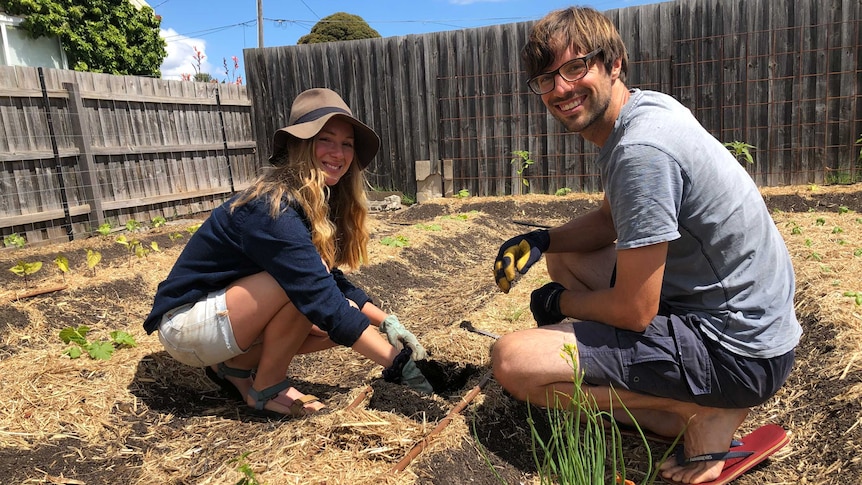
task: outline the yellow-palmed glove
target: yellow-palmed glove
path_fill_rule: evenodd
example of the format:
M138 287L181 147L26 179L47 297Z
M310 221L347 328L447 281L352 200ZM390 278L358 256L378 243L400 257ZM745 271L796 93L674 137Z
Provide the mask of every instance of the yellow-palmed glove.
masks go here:
M550 243L550 238L548 230L542 229L514 237L502 244L494 264L495 280L498 286L504 293L508 293L517 275L526 273L532 265L538 261L544 252L548 250Z

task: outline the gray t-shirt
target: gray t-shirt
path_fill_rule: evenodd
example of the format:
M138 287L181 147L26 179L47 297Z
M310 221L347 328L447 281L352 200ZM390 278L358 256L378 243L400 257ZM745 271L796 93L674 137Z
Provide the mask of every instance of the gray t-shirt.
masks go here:
M668 252L661 296L663 305L675 314L699 315L705 334L733 353L754 358L768 358L782 355L796 346L802 331L794 312L795 279L792 264L784 242L768 212L760 192L751 178L726 147L705 130L687 109L670 96L656 92L633 90L597 160L618 236L617 248L621 250L668 242Z

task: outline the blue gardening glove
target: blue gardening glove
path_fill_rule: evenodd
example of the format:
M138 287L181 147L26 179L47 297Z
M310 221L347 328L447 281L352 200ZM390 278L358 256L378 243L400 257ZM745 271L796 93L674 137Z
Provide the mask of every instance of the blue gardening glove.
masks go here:
M383 370L384 381L404 384L420 393L429 394L433 394L433 388L424 376L411 358L412 350L408 347L402 349L395 358L392 365Z
M385 333L390 344L400 351L406 346L412 350L414 360L425 360L427 357L427 353L423 346L418 342L417 338L400 323L396 315L390 313L382 322L379 327L380 331Z
M531 266L539 260L544 252L548 250L550 243L549 230L542 229L523 234L510 239L501 245L494 265L495 279L498 286L504 293L508 293L514 280L517 276L516 271L521 274L526 273Z
M558 323L565 318L560 309L560 295L565 290L564 286L556 282L552 282L545 285L540 288L533 291L531 297L530 308L534 318L539 326L548 325Z

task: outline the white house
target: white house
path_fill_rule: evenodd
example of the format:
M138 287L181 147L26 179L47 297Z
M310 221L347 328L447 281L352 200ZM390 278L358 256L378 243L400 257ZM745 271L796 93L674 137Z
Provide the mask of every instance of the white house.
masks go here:
M43 67L63 69L68 69L68 62L58 37L46 37L32 38L26 31L19 27L23 18L11 16L0 10L0 65L9 66L20 66Z
M45 67L63 69L68 69L68 62L60 41L58 37L45 37L33 38L19 26L23 18L11 16L0 10L0 65L7 66L18 66ZM149 5L143 0L129 0L131 4L139 9Z

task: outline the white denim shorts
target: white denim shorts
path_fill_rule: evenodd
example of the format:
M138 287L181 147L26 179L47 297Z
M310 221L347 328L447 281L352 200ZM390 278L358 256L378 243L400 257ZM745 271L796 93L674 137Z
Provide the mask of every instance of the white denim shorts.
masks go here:
M236 342L227 311L224 289L210 294L193 304L184 305L167 312L162 318L159 329L159 339L168 353L179 362L196 367L204 367L223 362L244 352Z

